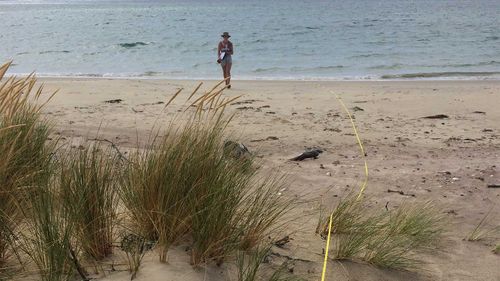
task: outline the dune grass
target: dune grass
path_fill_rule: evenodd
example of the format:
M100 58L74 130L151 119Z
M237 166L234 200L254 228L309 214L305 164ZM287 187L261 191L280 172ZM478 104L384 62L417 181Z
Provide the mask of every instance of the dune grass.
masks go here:
M243 250L249 250L259 245L272 234L279 232L289 221L285 217L288 212L292 209L296 201L292 199L282 198L280 191L284 188L287 183L286 178L275 174L269 174L271 175L255 180L253 188L248 190L244 197L238 213L239 225L239 229L243 229L240 234L239 248ZM253 178L258 178L255 174Z
M74 224L65 218L65 213L59 201L59 194L48 179L48 184L35 186L30 190L26 190L26 199L30 206L25 212L27 226L22 239L21 248L28 257L34 262L41 280L48 281L69 280L74 273L75 263L70 254L74 250L71 244L74 231Z
M189 147L182 147L184 140L168 135L163 143L155 144L151 150L137 151L130 156L131 163L126 167L121 190L121 198L128 211L135 232L149 240L157 241L160 248L160 261L166 262L168 248L189 230L189 219L188 200L191 192L191 187L194 183L193 178L189 176L191 167L187 163L183 163L183 154ZM191 168L195 170L196 166Z
M18 79L14 77L4 80L0 87L0 156L0 223L1 227L0 236L1 263L5 262L7 246L17 249L34 262L41 280L67 280L72 273L73 266L69 254L71 235L71 226L63 218L57 194L53 187L54 162L55 142L49 143L50 123L41 116L41 110L45 103L40 102L43 87L35 88L36 79L33 74L27 77ZM0 67L0 77L2 79L10 64L10 62Z
M49 123L41 117L40 111L44 104L36 104L42 92L42 88L35 89L35 79L33 75L20 79L12 78L5 79L0 85L0 211L0 268L13 253L12 243L16 242L17 229L23 217L21 209L25 207L22 201L24 189L31 185L40 183L44 179L45 168L52 152L45 144L49 134ZM0 78L2 80L11 63L7 63L0 67Z
M113 232L116 222L116 212L118 204L118 198L117 193L118 189L117 160L115 155L110 150L96 143L74 151L68 151L60 166L59 179L59 185L63 207L68 220L73 222L75 229L74 235L87 257L91 257L96 260L100 260L112 254Z
M445 223L445 218L439 210L434 207L431 202L425 202L421 203L404 203L396 209L388 213L389 218L384 218L380 228L380 232L375 236L375 240L370 243L363 259L372 264L382 267L407 270L410 269L416 269L421 266L422 261L418 259L417 254L422 251L437 248L440 239L444 231Z
M257 280L258 272L260 267L262 263L264 263L271 249L271 244L266 246L256 247L253 251L249 252L242 251L238 251L237 256L237 271L238 275L237 280L240 281L252 281Z
M338 260L345 259L364 262L385 268L408 270L420 268L422 262L417 255L423 251L436 248L441 237L444 232L446 223L443 214L429 202L419 203L404 203L393 211L374 211L364 206L362 201L351 195L339 203L333 210L333 223L332 232L333 248L332 258ZM318 232L322 237L326 237L328 218L324 218Z
M225 130L232 117L224 114L224 108L232 99L221 98L222 91L215 88L200 97L187 108L195 107L189 114L188 121L180 126L171 126L164 135L155 137L147 150L138 150L129 157L130 162L125 173L121 191L121 197L134 223L134 231L151 240L157 241L160 249L160 261L166 262L168 249L174 243L180 239L187 238L192 240L191 255L192 264L196 265L214 260L219 264L231 253L240 248L252 248L271 233L275 225L291 206L290 202L278 195L278 191L283 182L280 178L271 176L264 181L257 179L258 168L251 157L236 157L224 149Z
M479 241L484 239L493 237L496 235L500 234L500 225L496 226L491 226L490 223L489 216L491 212L491 209L478 223L472 231L467 235L466 240L469 241Z
M500 233L500 225L495 226L491 226L491 221L490 223L489 217L491 209L479 222L471 232L467 236L464 240L471 241L480 241L486 239L496 239ZM496 244L492 250L493 254L500 254L500 244Z

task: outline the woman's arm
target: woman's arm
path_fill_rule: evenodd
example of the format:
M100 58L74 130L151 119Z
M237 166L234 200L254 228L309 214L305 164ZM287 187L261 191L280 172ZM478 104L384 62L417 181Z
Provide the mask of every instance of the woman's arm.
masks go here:
M219 59L221 54L221 48L222 46L220 42L219 42L218 46L217 59Z
M229 50L230 55L233 55L234 54L234 50L233 45L234 44L230 43L230 52Z

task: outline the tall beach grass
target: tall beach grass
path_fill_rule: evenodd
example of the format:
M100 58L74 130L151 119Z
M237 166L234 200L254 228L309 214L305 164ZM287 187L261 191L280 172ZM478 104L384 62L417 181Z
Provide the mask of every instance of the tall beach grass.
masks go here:
M39 103L42 87L35 89L35 79L33 75L23 78L17 79L13 77L7 79L3 78L11 63L7 63L0 67L0 79L4 81L0 85L0 209L0 268L14 252L13 243L16 243L18 228L23 217L22 208L26 208L23 200L24 190L33 185L43 185L46 178L46 168L52 152L50 147L45 145L48 138L50 125L41 115L40 111L44 105Z
M72 258L71 253L75 252L72 237L75 227L74 223L66 218L65 210L60 203L60 195L51 182L51 180L47 180L47 184L34 186L31 190L26 190L25 197L30 207L24 211L26 219L26 228L23 232L22 240L20 247L26 256L34 263L41 280L46 281L59 281L70 280L75 270L75 254Z
M333 210L332 232L333 248L332 259L341 260L345 259L364 262L385 268L408 270L418 269L424 262L417 256L425 251L438 248L439 242L445 232L446 221L441 211L430 202L416 203L405 203L393 210L388 211L384 210L377 211L366 207L366 203L351 195L341 201ZM328 218L323 218L321 223L317 230L322 237L327 237L327 228Z
M95 143L74 151L70 150L62 160L59 171L58 184L61 196L60 200L68 220L74 224L74 235L86 256L96 260L100 260L112 254L113 235L116 224L118 201L118 180L117 159L110 149L103 146L99 143Z
M227 99L222 97L222 89L213 89L199 97L186 108L189 115L186 122L179 126L170 126L164 135L155 137L150 144L151 150L138 150L130 155L130 162L125 173L121 191L121 197L130 215L136 231L148 239L157 241L160 248L160 260L166 263L168 248L179 239L191 240L191 260L194 265L211 261L220 264L227 256L241 248L252 248L272 233L275 226L291 206L290 201L279 196L278 191L284 182L277 176L271 176L262 181L257 175L258 167L251 156L237 157L225 149L226 128L232 116L225 114L225 106L235 98Z

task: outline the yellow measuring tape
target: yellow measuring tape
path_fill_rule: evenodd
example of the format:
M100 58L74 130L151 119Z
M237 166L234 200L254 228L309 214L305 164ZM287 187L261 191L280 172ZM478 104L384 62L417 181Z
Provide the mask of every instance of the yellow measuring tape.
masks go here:
M344 110L347 114L349 118L359 146L361 153L363 160L364 158L365 174L365 178L363 183L360 189L360 191L357 197L357 200L361 199L366 187L368 180L368 166L365 151L357 130L354 120L352 116L344 103L337 94L336 97L337 99L342 106ZM329 216L328 232L325 251L322 273L321 277L321 281L325 281L328 256L329 249L331 237L331 231L333 222L333 212Z

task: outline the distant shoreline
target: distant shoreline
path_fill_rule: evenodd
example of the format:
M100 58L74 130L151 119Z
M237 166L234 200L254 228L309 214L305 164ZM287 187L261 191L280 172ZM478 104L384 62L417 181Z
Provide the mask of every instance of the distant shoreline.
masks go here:
M281 81L314 82L331 82L347 81L358 82L365 81L369 82L384 81L500 81L500 71L498 72L469 72L465 73L457 72L412 73L400 74L389 74L377 76L329 77L243 77L234 76L233 80L238 81ZM48 74L37 74L37 77L45 79L96 79L119 80L164 80L187 81L217 81L221 78L211 77L185 77L134 75L129 75L85 74L68 75ZM7 73L7 76L11 76L24 77L29 75L29 73Z

